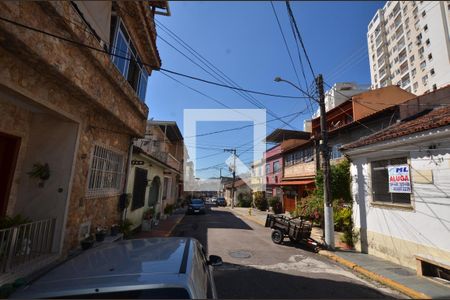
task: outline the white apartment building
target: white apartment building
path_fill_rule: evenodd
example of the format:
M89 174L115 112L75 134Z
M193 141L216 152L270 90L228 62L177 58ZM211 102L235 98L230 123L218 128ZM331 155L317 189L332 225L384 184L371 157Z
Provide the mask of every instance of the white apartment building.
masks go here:
M378 88L390 85L398 85L402 88L415 94L420 95L450 84L450 1L388 1L383 8L379 9L369 24L367 36L372 88Z
M325 92L325 104L326 112L341 104L353 96L364 92L369 89L369 85L358 84L354 82L338 82L333 85L329 90ZM310 133L310 125L307 120L304 124L304 130ZM318 108L316 112L313 114L313 118L320 117L320 108Z

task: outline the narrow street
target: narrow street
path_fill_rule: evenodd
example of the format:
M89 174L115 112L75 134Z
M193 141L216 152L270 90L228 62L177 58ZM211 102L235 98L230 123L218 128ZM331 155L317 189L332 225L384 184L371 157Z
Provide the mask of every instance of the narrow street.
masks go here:
M275 245L270 238L270 230L256 223L242 219L232 213L230 208L218 208L214 207L209 209L205 215L186 215L173 231L172 236L187 236L196 238L203 244L209 254L213 254L221 256L224 262L223 266L215 267L214 275L219 298L383 298L387 297L404 298L404 296L376 283L370 282L364 279L323 257L299 246L291 244L287 241L282 245Z

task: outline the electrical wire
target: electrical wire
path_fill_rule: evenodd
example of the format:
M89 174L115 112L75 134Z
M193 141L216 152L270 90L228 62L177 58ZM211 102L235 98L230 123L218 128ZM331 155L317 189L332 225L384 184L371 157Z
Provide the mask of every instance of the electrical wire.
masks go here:
M295 96L275 94L235 87L207 80L201 78L167 69L156 66L143 62L141 64L149 67L156 71L165 72L180 76L205 83L225 88L237 90L260 95L273 97L295 99L308 98L310 95L302 96ZM106 54L123 59L129 61L134 59L121 55L113 54L106 50L88 45L50 32L26 25L0 16L0 20L17 26L55 38L81 47L87 48L94 51Z

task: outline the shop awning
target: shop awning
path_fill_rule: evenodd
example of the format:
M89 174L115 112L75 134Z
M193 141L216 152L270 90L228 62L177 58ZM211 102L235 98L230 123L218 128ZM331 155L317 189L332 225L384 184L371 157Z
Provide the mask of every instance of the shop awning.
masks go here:
M305 185L310 184L315 182L315 180L311 179L307 179L309 180L301 180L285 181L278 183L275 185L283 186L300 185Z

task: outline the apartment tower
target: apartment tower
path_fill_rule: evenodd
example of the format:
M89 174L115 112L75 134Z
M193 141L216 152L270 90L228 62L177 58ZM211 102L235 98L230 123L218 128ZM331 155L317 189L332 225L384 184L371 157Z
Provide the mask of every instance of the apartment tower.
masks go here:
M392 85L396 85L415 94L420 95L450 84L450 1L387 1L383 8L378 10L369 24L367 33L372 89Z

